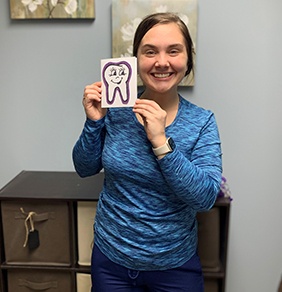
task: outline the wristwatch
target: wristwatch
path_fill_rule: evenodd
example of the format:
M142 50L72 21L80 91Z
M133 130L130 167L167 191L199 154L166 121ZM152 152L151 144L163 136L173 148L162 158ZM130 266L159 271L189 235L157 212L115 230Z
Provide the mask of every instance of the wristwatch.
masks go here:
M172 138L170 137L166 140L165 144L161 146L156 148L152 148L153 151L156 156L158 156L166 154L173 151L175 148L175 144Z

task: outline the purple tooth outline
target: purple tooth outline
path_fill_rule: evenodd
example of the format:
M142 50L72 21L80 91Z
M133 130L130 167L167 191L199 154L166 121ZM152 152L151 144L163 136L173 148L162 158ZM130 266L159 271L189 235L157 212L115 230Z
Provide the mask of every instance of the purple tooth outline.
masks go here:
M121 99L121 101L123 104L127 104L129 102L130 98L130 93L129 82L131 78L132 73L132 69L130 64L128 62L124 61L120 61L118 62L110 62L106 64L103 68L102 73L103 79L106 89L106 97L107 103L111 105L112 104L114 103L117 92L118 91L119 91ZM109 84L106 79L105 76L105 72L108 67L113 65L115 66L124 65L129 69L129 75L125 83L126 83L126 99L124 99L119 86L116 86L115 90L114 88L113 98L111 102L109 99L109 92L108 87L109 89Z

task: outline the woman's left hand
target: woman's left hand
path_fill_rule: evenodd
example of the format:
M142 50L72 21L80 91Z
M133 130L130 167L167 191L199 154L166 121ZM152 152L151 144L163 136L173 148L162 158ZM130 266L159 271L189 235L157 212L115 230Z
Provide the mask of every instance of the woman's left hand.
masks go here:
M146 99L137 99L137 100L133 108L134 113L140 116L142 119L147 136L148 139L151 143L153 148L159 147L165 144L166 138L165 131L166 119L167 115L166 111L161 108L155 101Z

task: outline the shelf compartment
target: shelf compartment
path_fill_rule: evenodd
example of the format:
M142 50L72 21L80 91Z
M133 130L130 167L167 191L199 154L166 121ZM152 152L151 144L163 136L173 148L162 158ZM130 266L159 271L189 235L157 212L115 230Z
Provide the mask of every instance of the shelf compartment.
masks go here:
M42 265L67 266L71 266L71 256L70 235L69 208L67 202L48 202L43 203L38 201L21 202L23 201L2 201L1 206L4 239L5 263L12 265ZM39 237L39 247L30 250L27 240L32 225L38 231ZM28 216L30 216L30 223L29 221ZM28 245L24 246L25 242Z
M75 283L70 272L58 271L35 270L21 269L13 269L8 271L7 275L8 281L8 292L17 292L40 291L44 291L48 290L61 292L64 291L74 291Z

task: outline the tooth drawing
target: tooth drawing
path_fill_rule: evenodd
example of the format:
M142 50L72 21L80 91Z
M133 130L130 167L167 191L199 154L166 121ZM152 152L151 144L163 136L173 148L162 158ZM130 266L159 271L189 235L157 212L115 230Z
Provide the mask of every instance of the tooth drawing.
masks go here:
M100 74L102 82L102 89L101 106L102 108L121 107L133 107L137 98L138 94L137 79L137 57L122 57L120 58L115 58L101 59L101 69Z
M123 105L128 104L130 97L130 81L132 73L132 69L129 63L125 61L120 61L118 62L110 62L106 64L103 68L102 73L103 81L105 86L106 92L106 103L111 106L115 101L118 95Z

